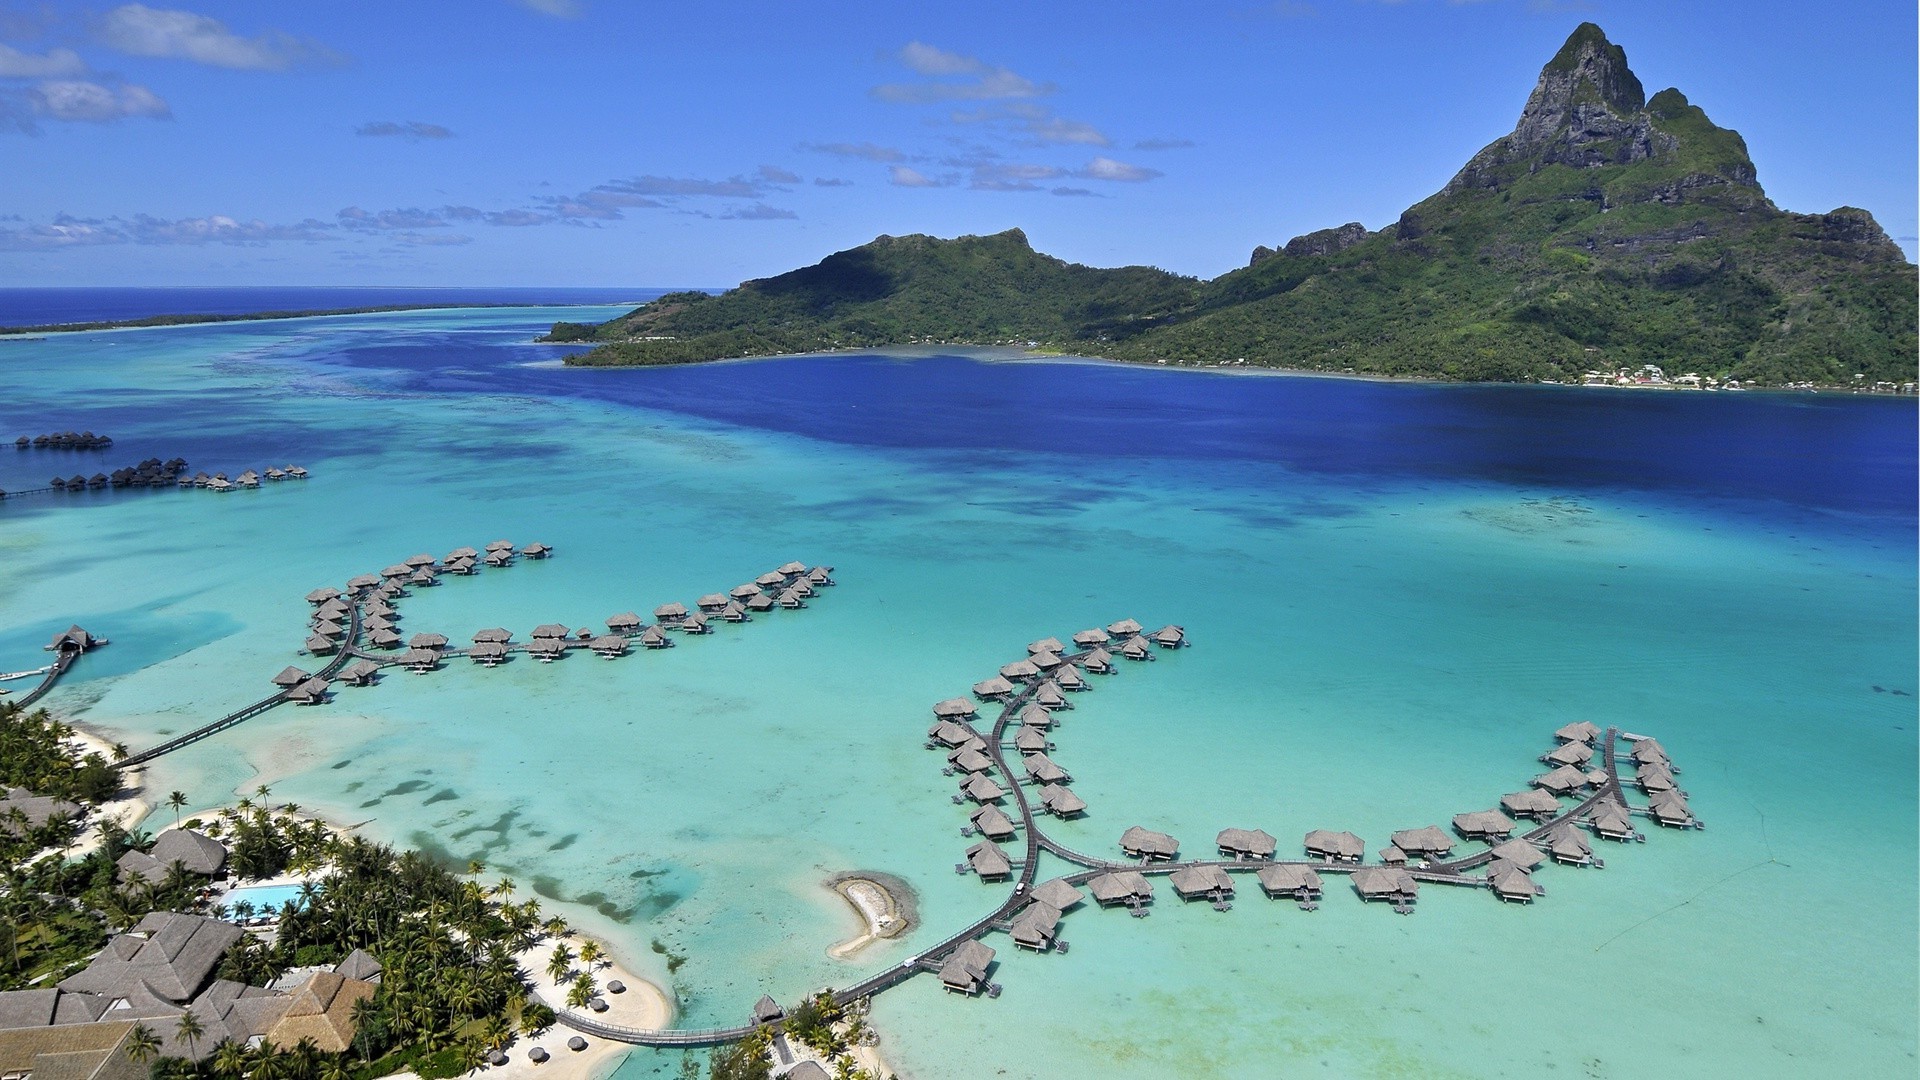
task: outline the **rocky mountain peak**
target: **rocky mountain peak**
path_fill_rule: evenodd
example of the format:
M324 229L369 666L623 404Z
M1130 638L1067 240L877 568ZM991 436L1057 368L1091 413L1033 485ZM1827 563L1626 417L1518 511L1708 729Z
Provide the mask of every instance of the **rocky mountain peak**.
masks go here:
M1587 128L1604 116L1616 120L1629 119L1647 107L1643 85L1628 67L1624 50L1607 39L1603 31L1594 23L1582 23L1543 69L1511 138L1517 149L1528 149L1552 142L1565 128Z

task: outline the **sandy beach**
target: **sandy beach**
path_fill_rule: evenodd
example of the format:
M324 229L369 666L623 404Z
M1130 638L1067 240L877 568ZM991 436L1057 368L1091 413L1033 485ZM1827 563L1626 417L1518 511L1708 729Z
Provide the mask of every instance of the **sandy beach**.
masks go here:
M898 937L917 925L914 897L905 882L887 875L865 872L838 875L827 882L827 886L843 897L865 923L864 931L849 939L829 947L828 954L838 959L849 959L875 941Z
M102 844L101 827L109 821L126 830L132 830L152 812L153 805L146 797L144 786L146 771L142 766L122 772L123 785L118 798L99 805L90 825L73 844L61 853L68 858L81 858ZM97 753L109 761L113 760L113 742L71 724L72 732L67 741L82 754Z

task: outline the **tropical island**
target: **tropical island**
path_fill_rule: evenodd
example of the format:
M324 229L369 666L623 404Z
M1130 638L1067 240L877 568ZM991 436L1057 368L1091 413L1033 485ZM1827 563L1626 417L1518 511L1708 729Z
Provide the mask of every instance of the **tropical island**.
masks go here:
M1516 126L1475 155L1444 188L1376 231L1354 222L1254 249L1246 266L1208 281L1141 266L1101 270L1036 253L1021 230L952 239L883 236L799 270L745 283L723 295L677 291L603 324L557 323L543 341L597 346L565 361L578 366L663 365L742 357L921 344L1013 345L1142 363L1255 367L1472 381L1578 381L1650 365L1700 378L1759 386L1815 385L1912 392L1916 377L1916 270L1867 211L1845 206L1817 215L1781 210L1767 197L1741 135L1716 125L1676 88L1648 97L1621 50L1594 24L1582 23L1544 68Z

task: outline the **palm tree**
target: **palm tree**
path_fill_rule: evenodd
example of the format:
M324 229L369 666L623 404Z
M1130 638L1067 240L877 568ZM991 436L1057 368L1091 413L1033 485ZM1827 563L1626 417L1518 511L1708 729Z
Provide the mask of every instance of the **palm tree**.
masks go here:
M183 791L175 790L167 798L167 805L174 809L176 813L176 827L179 827L180 819L180 812L189 801L188 797Z
M212 1058L214 1072L231 1080L240 1080L246 1070L248 1063L248 1055L245 1045L224 1038L215 1048Z
M557 984L564 980L572 968L573 956L571 949L563 942L555 946L545 971Z
M468 862L467 869L467 874L472 875L477 875L484 872L486 868L484 862L478 859L473 859Z
M366 1042L367 1032L377 1012L373 998L367 997L355 1001L351 1007L350 1016L355 1032L355 1040L364 1064L368 1059Z
M197 1038L205 1033L205 1028L196 1014L189 1009L179 1017L176 1026L176 1035L188 1042L192 1060L198 1061L197 1046Z
M158 1053L160 1048L160 1040L152 1030L143 1024L136 1024L135 1028L127 1035L126 1052L129 1058L137 1063L144 1065L151 1061Z
M566 996L566 1003L569 1008L579 1009L587 1006L593 995L594 988L590 976L582 972L571 985Z
M594 940L587 940L582 943L579 952L579 959L589 970L593 970L599 961L604 957L600 944Z

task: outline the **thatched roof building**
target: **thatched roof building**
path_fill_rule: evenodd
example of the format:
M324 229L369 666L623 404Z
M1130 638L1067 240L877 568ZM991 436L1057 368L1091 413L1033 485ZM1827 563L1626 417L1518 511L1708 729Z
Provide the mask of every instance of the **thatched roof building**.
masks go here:
M1443 856L1450 852L1454 845L1453 839L1435 825L1414 829L1397 831L1391 834L1391 843L1409 855Z
M1352 832L1323 830L1313 830L1304 835L1304 849L1309 856L1330 860L1356 862L1364 858L1365 848L1364 841Z
M1123 852L1130 856L1145 859L1171 860L1178 854L1179 843L1172 836L1133 825L1122 834L1119 843Z
M1228 828L1220 831L1217 837L1217 847L1221 854L1230 858L1271 859L1277 850L1277 839L1270 834L1260 829L1249 830L1237 828Z

